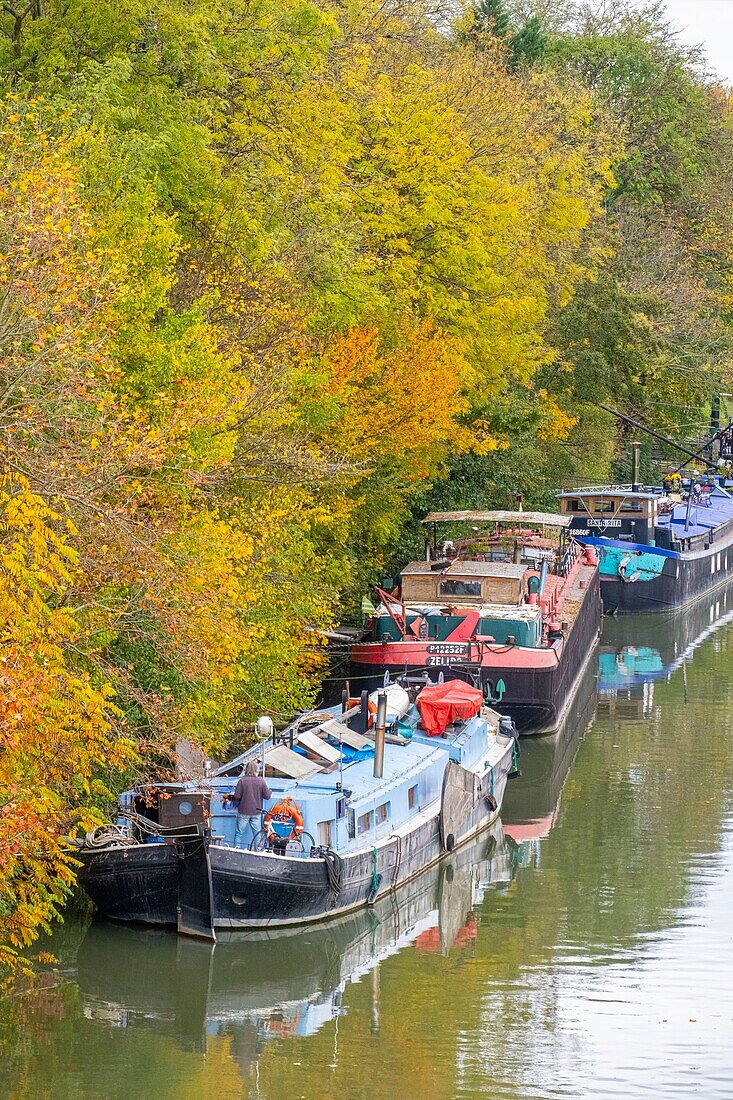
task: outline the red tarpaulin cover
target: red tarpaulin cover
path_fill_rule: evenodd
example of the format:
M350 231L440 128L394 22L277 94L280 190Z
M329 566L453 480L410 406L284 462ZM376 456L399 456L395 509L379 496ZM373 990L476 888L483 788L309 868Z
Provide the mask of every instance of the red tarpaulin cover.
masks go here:
M429 686L422 689L416 701L423 728L429 736L438 736L443 734L450 723L458 719L467 719L479 713L483 700L481 691L460 680L451 680L443 683Z

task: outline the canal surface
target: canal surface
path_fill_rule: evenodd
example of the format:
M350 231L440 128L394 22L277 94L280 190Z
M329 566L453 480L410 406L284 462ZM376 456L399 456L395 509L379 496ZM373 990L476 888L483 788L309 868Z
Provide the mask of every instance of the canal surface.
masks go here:
M211 948L162 933L119 927L73 916L43 947L55 952L59 964L42 975L46 987L0 1005L0 1096L15 1100L223 1100L228 1097L438 1100L457 1098L732 1097L733 1089L733 623L725 623L733 598L724 592L680 617L608 622L597 661L561 734L523 743L522 776L510 787L501 821L480 843L369 912L298 934L254 941L234 937Z

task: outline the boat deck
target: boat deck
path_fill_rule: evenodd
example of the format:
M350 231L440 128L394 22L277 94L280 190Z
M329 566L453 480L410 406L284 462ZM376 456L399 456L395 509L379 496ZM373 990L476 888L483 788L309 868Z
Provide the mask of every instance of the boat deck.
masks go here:
M680 540L688 539L707 534L711 531L733 522L733 498L715 495L710 504L696 504L691 509L689 526L686 530L687 502L677 503L671 513L658 517L656 527L669 530L673 538Z
M319 844L327 844L342 854L380 840L440 798L443 775L449 759L469 770L480 770L498 763L505 751L505 744L496 742L499 716L492 711L485 712L488 722L480 714L449 727L444 736L429 736L421 726L418 708L413 705L399 723L405 737L386 741L382 777L374 777L374 743L356 752L338 738L338 726L321 745L337 759L335 763L302 778L272 775L265 778L272 795L265 805L266 811L288 795L295 800L303 817L304 829ZM239 776L218 776L208 780L212 832L218 843L233 845L237 810L225 799L234 789ZM197 789L200 784L194 782L174 785L179 792ZM255 746L243 760L256 757L261 750ZM302 748L299 755L307 759Z

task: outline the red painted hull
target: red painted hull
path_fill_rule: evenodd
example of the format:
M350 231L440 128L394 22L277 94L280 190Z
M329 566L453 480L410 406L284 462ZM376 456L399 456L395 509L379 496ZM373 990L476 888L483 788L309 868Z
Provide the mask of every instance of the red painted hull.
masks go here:
M351 649L352 662L367 667L372 666L377 670L395 666L404 669L424 669L468 666L495 671L500 676L509 669L553 670L560 664L567 643L562 639L548 648L540 649L472 642L466 643L439 643L427 641L405 640L406 641L355 643Z
M495 700L495 708L511 716L522 733L547 733L557 728L571 702L581 675L591 656L600 632L602 613L598 570L582 565L578 578L583 584L575 586L574 594L580 598L580 604L567 637L543 648L528 648L480 642L453 643L414 639L382 642L357 642L350 648L351 677L362 678L360 686L381 684L386 671L393 675L409 672L428 671L434 678L441 672L448 677L479 680ZM504 681L504 692L496 691L500 680Z

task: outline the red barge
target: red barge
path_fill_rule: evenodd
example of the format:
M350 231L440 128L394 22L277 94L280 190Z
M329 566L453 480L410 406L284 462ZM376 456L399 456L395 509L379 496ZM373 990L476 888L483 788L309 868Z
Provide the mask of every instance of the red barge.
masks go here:
M470 680L482 688L487 702L511 716L521 733L546 733L555 730L561 722L594 649L600 630L602 615L597 557L593 548L584 548L568 535L569 516L533 512L479 511L430 513L423 522L432 526L432 540L426 540L425 559L405 566L398 595L378 590L381 602L367 621L364 633L350 648L351 675L381 681L385 674L425 673ZM437 524L471 524L470 536L437 542Z

